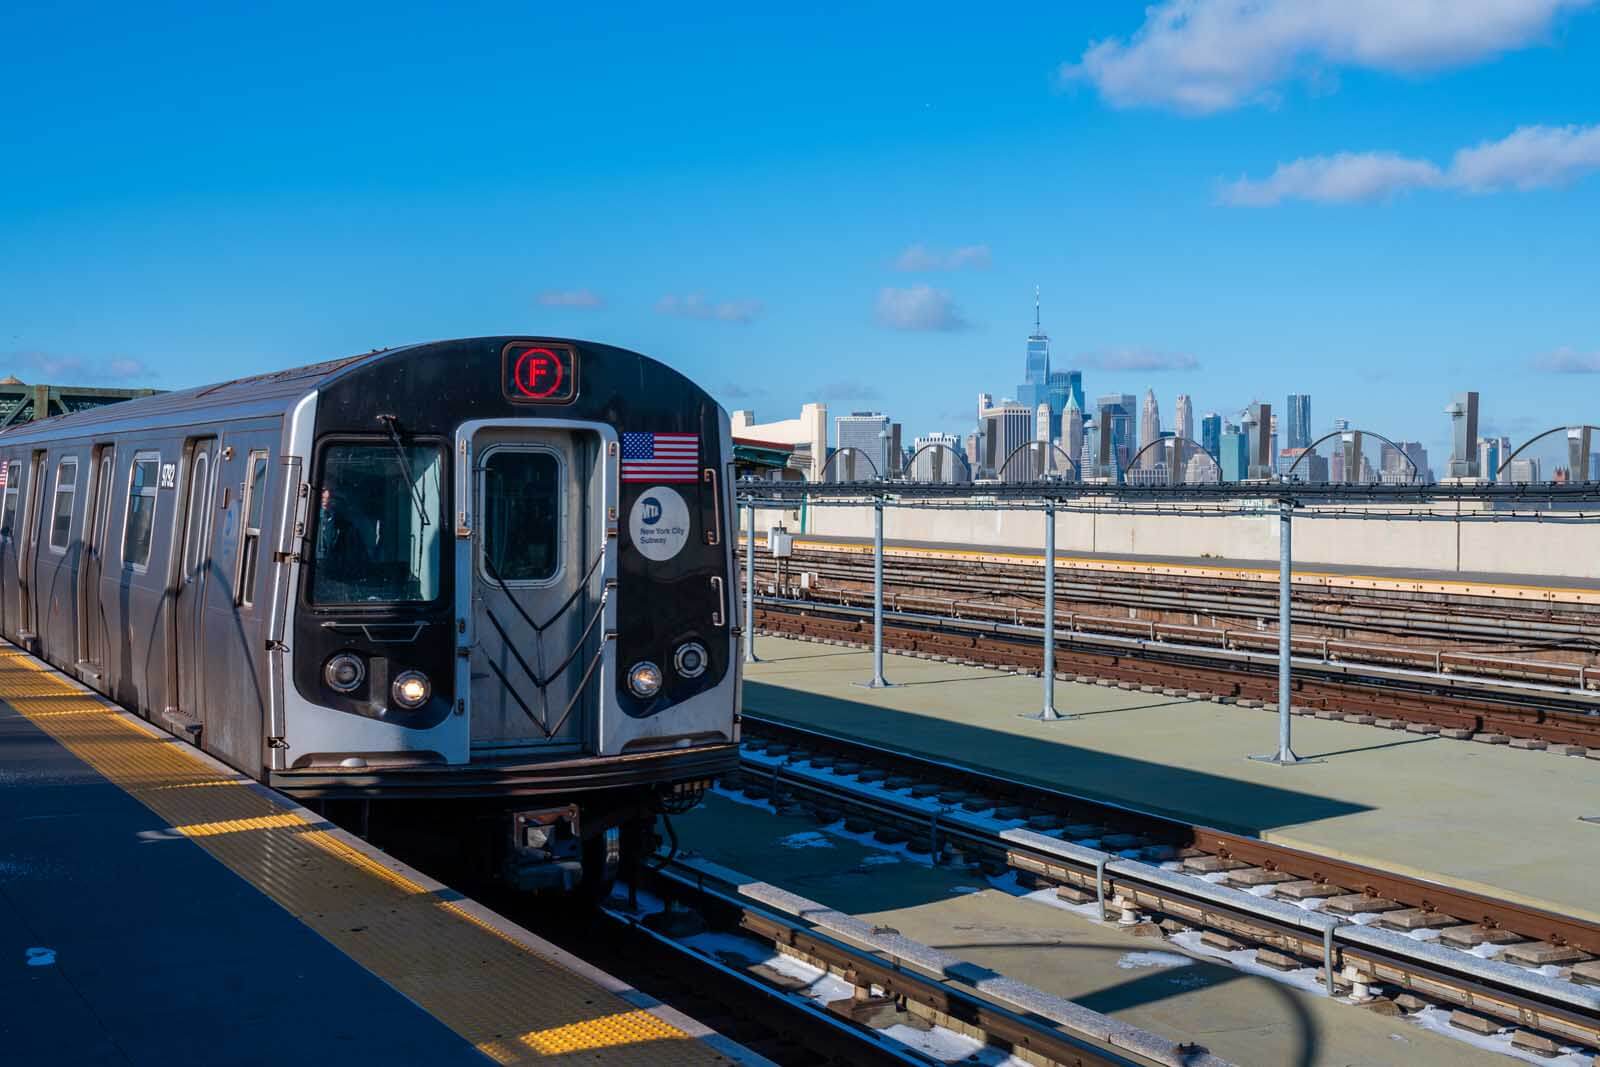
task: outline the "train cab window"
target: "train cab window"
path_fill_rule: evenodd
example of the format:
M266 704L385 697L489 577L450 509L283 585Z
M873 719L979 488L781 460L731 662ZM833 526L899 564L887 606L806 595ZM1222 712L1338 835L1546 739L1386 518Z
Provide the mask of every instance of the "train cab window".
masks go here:
M489 452L483 460L483 547L481 564L486 578L511 583L547 583L556 576L560 566L560 515L562 495L561 465L558 457L550 452L515 448L497 448Z
M443 460L439 449L431 445L403 445L386 441L370 443L335 443L324 450L314 526L309 598L315 604L376 604L432 601L440 595Z
M131 463L122 555L123 564L141 572L147 567L150 556L154 516L157 503L159 452L141 452L135 454Z
M3 512L0 512L0 538L9 539L15 537L15 524L20 495L21 464L17 462L7 463L5 470L6 476L3 503Z
M265 502L268 467L268 454L263 451L252 451L248 457L247 478L243 488L244 496L243 507L244 519L235 597L237 605L247 605L253 603L257 575L262 522Z
M78 464L77 458L67 457L59 462L56 475L56 484L53 505L51 530L48 543L51 549L57 552L65 552L70 540L71 522L75 501Z

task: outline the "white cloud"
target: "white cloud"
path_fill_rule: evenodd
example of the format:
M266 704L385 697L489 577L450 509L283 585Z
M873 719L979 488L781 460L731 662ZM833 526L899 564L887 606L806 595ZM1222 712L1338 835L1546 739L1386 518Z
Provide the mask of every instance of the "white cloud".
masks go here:
M1503 139L1456 151L1447 170L1429 161L1386 152L1345 152L1330 156L1307 157L1281 164L1265 179L1240 178L1220 185L1217 199L1227 205L1252 207L1271 206L1290 200L1330 203L1362 202L1385 199L1409 189L1445 187L1482 193L1511 189L1528 190L1567 183L1600 168L1600 125L1581 127L1523 126Z
M1488 191L1508 187L1524 190L1563 184L1600 167L1600 125L1569 127L1524 126L1500 141L1488 142L1455 153L1450 172L1453 183L1473 191Z
M1392 153L1344 153L1331 156L1308 157L1279 165L1269 177L1257 180L1243 177L1223 185L1219 192L1220 202L1235 206L1271 206L1290 199L1333 203L1382 199L1406 189L1436 185L1443 179L1439 169L1427 161L1406 158Z
M947 251L930 248L918 242L906 248L896 259L895 266L897 270L908 272L953 271L968 267L976 269L987 269L991 263L991 255L989 247L983 244L964 246Z
M1090 354L1083 359L1085 363L1098 369L1110 371L1138 371L1145 372L1190 371L1199 369L1200 364L1197 358L1187 353L1164 352L1136 347L1131 347Z
M1066 81L1087 80L1115 107L1156 106L1203 114L1270 99L1275 85L1294 79L1320 77L1329 68L1344 66L1404 73L1457 66L1541 41L1560 12L1588 7L1594 0L1184 0L1162 0L1146 9L1144 24L1128 39L1113 38L1092 43L1077 63L1064 64L1060 73Z
M537 295L537 302L541 305L549 307L563 307L597 309L604 306L605 300L588 288L572 290L546 290Z
M875 314L879 324L894 329L912 331L958 331L966 328L968 324L947 292L923 285L906 288L886 287L880 290L876 303Z
M665 295L656 303L655 310L661 314L699 319L741 323L749 323L764 310L763 302L756 300L740 300L712 301L697 292L683 296Z
M114 357L103 359L87 359L76 355L33 351L10 353L7 361L19 364L22 369L19 375L36 383L69 385L102 382L132 382L155 377L155 372L140 360L129 357Z
M1536 357L1530 361L1534 369L1546 372L1568 374L1600 374L1600 351L1589 353L1581 353L1569 347L1562 347Z

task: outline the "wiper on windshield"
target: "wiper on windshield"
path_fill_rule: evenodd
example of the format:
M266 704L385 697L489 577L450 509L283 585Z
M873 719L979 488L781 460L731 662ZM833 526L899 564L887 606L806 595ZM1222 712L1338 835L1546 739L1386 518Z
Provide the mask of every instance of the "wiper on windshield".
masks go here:
M406 478L417 514L423 527L431 525L427 513L421 490L414 477L404 445L397 428L397 417L392 414L379 414L378 419L384 423L394 447L398 461Z

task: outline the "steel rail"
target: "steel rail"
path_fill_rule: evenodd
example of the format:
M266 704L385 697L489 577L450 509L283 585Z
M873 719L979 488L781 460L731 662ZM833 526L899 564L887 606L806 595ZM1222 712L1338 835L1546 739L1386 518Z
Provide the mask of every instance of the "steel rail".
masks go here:
M1198 1060L1204 1055L1186 1045L1180 1058L1155 1057L1105 1045L1086 1032L1073 1032L1067 1025L1003 1006L941 975L924 973L914 964L856 944L801 918L785 914L742 895L737 884L714 877L702 866L691 867L676 861L652 875L652 886L683 900L686 896L699 908L733 914L740 928L775 945L786 947L843 974L857 988L882 989L886 996L907 1000L985 1034L991 1044L1027 1051L1052 1063L1080 1067L1173 1067ZM1220 1063L1213 1057L1204 1057L1211 1065Z
M1455 612L1418 611L1414 592L1395 595L1373 590L1357 590L1360 599L1314 583L1299 582L1296 587L1295 622L1340 628L1400 630L1428 636L1547 637L1552 634L1592 638L1596 624L1580 610L1562 610L1571 621L1552 618L1554 606L1542 602L1508 602L1485 597L1484 614L1473 614L1467 604ZM1093 580L1071 578L1075 570L1061 570L1057 579L1058 596L1139 609L1267 619L1277 613L1277 591L1266 582L1235 583L1233 579L1186 576L1164 579L1159 574L1124 577L1122 572L1108 570ZM976 565L957 560L945 564L890 555L890 582L919 589L942 588L957 592L969 591L978 577L988 589L1002 589L1037 600L1042 582L1031 563L989 563ZM791 566L846 582L864 584L864 565L856 561L857 552L805 548L791 558ZM757 566L757 577L772 580L772 567ZM1184 586L1220 587L1194 591ZM1383 625L1361 625L1368 620Z
M1600 692L1584 689L1524 680L1441 670L1422 670L1381 663L1356 662L1299 653L1337 651L1337 644L1312 638L1295 641L1294 669L1299 677L1319 678L1345 685L1421 690L1447 690L1468 698L1502 703L1469 712L1549 724L1552 731L1547 739L1560 741L1557 732L1568 729L1575 735L1570 743L1600 742ZM1148 635L1151 623L1130 623L1129 628L1142 634L1137 637L1057 629L1057 645L1080 646L1080 651L1106 650L1100 654L1196 663L1213 670L1238 672L1242 668L1276 668L1276 635L1235 634L1236 643L1260 644L1263 651L1152 639ZM1005 642L1011 665L1034 668L1042 627L889 611L884 618L925 632L930 641L959 634ZM832 616L859 619L865 609L810 601L760 597L762 612L793 619ZM1547 701L1551 707L1533 707L1528 701ZM968 654L978 649L962 646Z
M1533 974L1474 975L1471 970L1503 971L1509 967L1395 935L1402 945L1386 944L1377 930L1355 942L1365 928L1340 932L1330 916L1315 924L1297 909L1291 926L1260 898L1240 893L1242 900L1218 902L1216 888L1197 880L1191 889L1159 871L1095 850L1020 831L996 832L973 826L959 814L948 814L932 826L941 841L1002 856L1010 866L1108 898L1119 892L1137 906L1257 940L1313 960L1322 956L1332 929L1338 958L1381 981L1600 1047L1600 991L1566 1004L1548 994L1549 980ZM1370 893L1457 919L1497 926L1537 940L1550 940L1593 951L1600 947L1600 924L1428 881L1196 825L1166 816L932 758L910 754L746 713L745 722L749 740L780 739L812 751L844 753L859 761L937 780L954 781L988 796L1060 813L1065 818L1139 830L1161 840L1344 889ZM842 781L826 782L746 758L752 780L822 797L826 804L877 813L897 828L930 831L928 811L882 793L856 789Z

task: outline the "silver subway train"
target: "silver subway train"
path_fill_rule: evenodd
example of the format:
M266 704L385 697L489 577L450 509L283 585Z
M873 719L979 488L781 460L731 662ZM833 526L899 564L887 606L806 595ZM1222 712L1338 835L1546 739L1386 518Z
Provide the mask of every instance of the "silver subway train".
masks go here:
M736 766L739 675L731 537L731 440L727 413L685 376L643 355L586 341L502 336L405 347L128 401L0 432L0 630L8 639L251 777L313 804L354 806L369 818L470 849L516 885L563 888L611 872L628 840L643 841L656 814L692 805L712 779Z

